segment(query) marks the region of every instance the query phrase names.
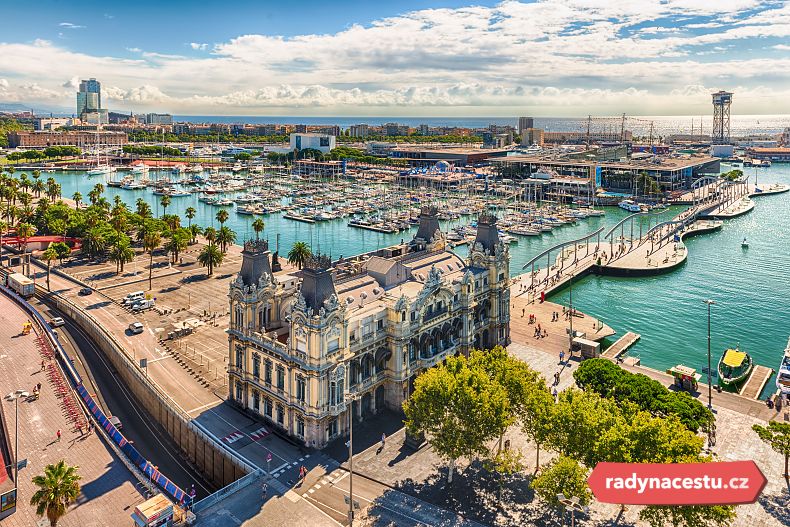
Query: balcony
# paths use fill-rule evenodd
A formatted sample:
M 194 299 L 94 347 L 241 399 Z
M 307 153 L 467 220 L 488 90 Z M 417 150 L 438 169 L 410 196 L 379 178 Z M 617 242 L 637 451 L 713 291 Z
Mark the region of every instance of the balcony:
M 423 317 L 423 322 L 424 324 L 441 316 L 448 313 L 448 310 L 445 306 L 444 308 L 426 313 Z
M 331 415 L 336 416 L 340 414 L 346 410 L 346 406 L 345 402 L 343 402 L 333 405 L 329 405 L 327 406 L 327 410 Z

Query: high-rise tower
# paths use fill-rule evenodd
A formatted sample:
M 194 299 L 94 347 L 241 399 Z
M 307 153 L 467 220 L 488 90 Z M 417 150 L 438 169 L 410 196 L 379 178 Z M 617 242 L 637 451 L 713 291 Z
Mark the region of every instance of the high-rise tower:
M 733 93 L 724 91 L 720 91 L 712 94 L 712 100 L 714 109 L 713 120 L 712 144 L 730 144 L 730 109 Z

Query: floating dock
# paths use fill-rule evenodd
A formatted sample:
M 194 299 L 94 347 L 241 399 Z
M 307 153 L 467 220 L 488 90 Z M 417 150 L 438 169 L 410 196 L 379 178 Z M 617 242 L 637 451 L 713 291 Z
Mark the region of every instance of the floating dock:
M 283 215 L 283 218 L 302 222 L 312 224 L 316 223 L 315 222 L 315 220 L 309 217 L 296 214 L 292 214 L 288 213 Z
M 603 352 L 602 357 L 614 360 L 624 353 L 640 339 L 641 335 L 629 331 L 620 338 L 605 351 Z
M 752 399 L 758 399 L 773 373 L 773 369 L 756 364 L 748 379 L 739 392 L 739 395 Z

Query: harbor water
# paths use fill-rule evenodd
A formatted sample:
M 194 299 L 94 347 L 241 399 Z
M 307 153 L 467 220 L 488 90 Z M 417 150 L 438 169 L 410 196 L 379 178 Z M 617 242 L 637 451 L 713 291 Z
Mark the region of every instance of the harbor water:
M 688 239 L 689 258 L 684 266 L 665 275 L 640 278 L 618 278 L 589 275 L 580 279 L 573 284 L 573 303 L 580 310 L 605 321 L 621 335 L 630 330 L 643 336 L 628 354 L 638 355 L 645 366 L 663 370 L 680 363 L 700 369 L 707 365 L 707 310 L 703 299 L 714 299 L 711 323 L 713 369 L 723 350 L 737 345 L 751 354 L 756 363 L 776 369 L 790 333 L 790 282 L 787 277 L 790 266 L 790 195 L 781 194 L 755 198 L 756 206 L 750 214 L 726 221 L 720 231 Z M 279 236 L 279 254 L 286 254 L 295 241 L 304 241 L 335 258 L 357 254 L 411 238 L 416 230 L 387 234 L 349 227 L 347 218 L 309 224 L 282 218 L 282 212 L 263 216 L 266 226 L 262 236 L 268 238 L 273 251 Z M 559 243 L 581 237 L 603 226 L 608 229 L 629 213 L 615 207 L 607 207 L 605 217 L 591 217 L 538 236 L 518 237 L 518 244 L 511 245 L 511 275 L 520 274 L 522 265 L 544 250 Z M 160 214 L 159 198 L 150 189 L 128 190 L 106 186 L 107 181 L 121 177 L 117 175 L 89 177 L 79 172 L 56 172 L 41 175 L 55 178 L 62 186 L 62 195 L 68 199 L 78 190 L 87 202 L 87 194 L 96 183 L 105 183 L 105 195 L 111 203 L 116 194 L 133 210 L 138 197 L 149 203 L 155 215 Z M 186 225 L 185 210 L 192 205 L 197 211 L 194 224 L 219 227 L 214 218 L 219 207 L 198 202 L 198 193 L 184 197 L 173 197 L 167 213 L 180 215 Z M 745 169 L 751 177 L 757 171 L 759 183 L 790 183 L 790 165 L 776 164 L 769 168 Z M 237 243 L 255 236 L 251 225 L 256 217 L 237 214 L 228 206 L 229 220 L 225 223 L 237 233 Z M 550 299 L 567 305 L 570 291 L 565 288 Z M 444 229 L 474 220 L 469 216 L 452 222 L 443 222 Z M 683 207 L 672 206 L 660 216 L 662 220 L 678 213 Z M 740 247 L 744 237 L 749 241 L 749 248 Z M 459 254 L 466 255 L 467 247 L 456 248 Z

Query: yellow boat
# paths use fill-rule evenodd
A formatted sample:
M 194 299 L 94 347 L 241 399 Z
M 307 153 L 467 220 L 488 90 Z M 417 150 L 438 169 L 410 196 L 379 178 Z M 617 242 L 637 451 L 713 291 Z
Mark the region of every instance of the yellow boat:
M 718 369 L 720 384 L 725 387 L 738 385 L 747 379 L 753 368 L 753 362 L 749 354 L 736 348 L 725 350 L 718 364 Z

